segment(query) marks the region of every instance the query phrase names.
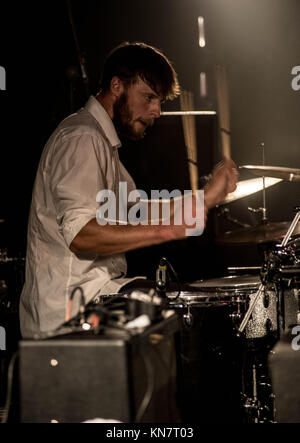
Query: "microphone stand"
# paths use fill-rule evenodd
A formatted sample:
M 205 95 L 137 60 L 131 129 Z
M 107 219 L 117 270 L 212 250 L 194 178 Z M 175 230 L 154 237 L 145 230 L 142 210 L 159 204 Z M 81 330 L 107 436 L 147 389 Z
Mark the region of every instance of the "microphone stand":
M 71 7 L 70 0 L 66 0 L 67 4 L 68 11 L 70 23 L 72 28 L 73 35 L 75 43 L 77 54 L 78 59 L 81 71 L 81 75 L 83 82 L 85 90 L 86 95 L 86 99 L 89 97 L 90 93 L 89 80 L 86 67 L 86 58 L 84 54 L 81 50 L 79 45 L 79 41 L 77 35 L 73 18 L 72 13 Z

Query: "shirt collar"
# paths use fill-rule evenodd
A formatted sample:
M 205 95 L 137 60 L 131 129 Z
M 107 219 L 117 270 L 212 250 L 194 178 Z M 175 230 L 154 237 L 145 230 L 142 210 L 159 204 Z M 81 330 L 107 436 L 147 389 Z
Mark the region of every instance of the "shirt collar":
M 117 147 L 117 148 L 121 147 L 121 143 L 111 119 L 107 112 L 104 108 L 94 96 L 91 96 L 86 103 L 85 108 L 100 124 L 112 147 Z

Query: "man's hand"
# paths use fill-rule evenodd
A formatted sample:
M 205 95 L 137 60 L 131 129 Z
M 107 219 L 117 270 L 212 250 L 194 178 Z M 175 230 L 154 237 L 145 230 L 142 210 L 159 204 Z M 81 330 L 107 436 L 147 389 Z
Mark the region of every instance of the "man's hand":
M 202 210 L 200 208 L 203 203 L 194 193 L 177 202 L 179 205 L 176 210 L 173 203 L 171 209 L 171 223 L 173 239 L 183 239 L 190 235 L 200 235 L 196 233 L 192 234 L 190 232 L 193 230 L 198 231 L 204 229 L 206 225 L 207 219 L 208 209 L 205 203 L 205 201 Z M 178 209 L 180 210 L 181 217 L 182 223 L 177 225 L 174 223 Z M 199 208 L 201 213 L 198 213 Z
M 204 188 L 205 193 L 204 195 L 205 203 L 208 209 L 209 209 L 221 203 L 225 198 L 228 193 L 235 192 L 238 175 L 237 167 L 233 160 L 229 159 L 226 159 L 217 164 L 212 173 L 212 177 L 208 183 Z

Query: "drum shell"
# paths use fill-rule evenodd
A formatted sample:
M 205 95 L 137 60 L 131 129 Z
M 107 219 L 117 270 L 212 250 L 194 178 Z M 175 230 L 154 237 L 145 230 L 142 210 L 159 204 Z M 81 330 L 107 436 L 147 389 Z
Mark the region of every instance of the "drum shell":
M 184 422 L 211 423 L 241 423 L 243 414 L 240 398 L 241 386 L 241 371 L 243 344 L 241 340 L 237 337 L 230 317 L 231 305 L 226 303 L 190 306 L 188 310 L 193 318 L 192 324 L 186 323 L 185 318 L 187 307 L 179 303 L 170 307 L 176 311 L 180 321 L 180 350 L 181 370 L 179 374 L 179 394 L 181 415 Z
M 199 307 L 204 308 L 211 306 L 226 306 L 227 315 L 231 318 L 232 326 L 236 331 L 254 298 L 259 287 L 260 282 L 258 278 L 256 283 L 253 283 L 253 279 L 248 285 L 244 285 L 232 287 L 226 286 L 227 282 L 225 277 L 224 282 L 224 286 L 217 284 L 213 286 L 214 280 L 203 282 L 203 286 L 199 288 L 199 292 L 187 293 L 182 293 L 180 297 L 181 307 L 186 309 Z M 277 300 L 275 286 L 269 286 L 261 295 L 257 301 L 250 318 L 244 330 L 244 336 L 248 339 L 262 338 L 277 330 Z
M 261 282 L 260 275 L 243 275 L 239 276 L 229 276 L 210 280 L 195 282 L 191 285 L 197 288 L 198 292 L 182 293 L 179 299 L 184 307 L 192 306 L 205 306 L 225 303 L 230 306 L 230 315 L 237 329 L 239 326 L 254 299 Z M 279 286 L 274 283 L 269 283 L 257 301 L 250 318 L 243 332 L 245 337 L 248 339 L 262 338 L 275 333 L 278 329 L 278 296 Z M 289 324 L 297 324 L 298 300 L 299 289 L 284 289 L 284 323 L 287 328 Z
M 270 333 L 277 331 L 277 303 L 275 287 L 269 286 L 271 287 L 266 288 L 257 301 L 253 310 L 250 318 L 245 328 L 245 335 L 247 339 L 252 339 L 261 338 L 266 336 Z M 258 287 L 252 291 L 247 294 L 247 301 L 245 307 L 244 314 L 246 313 L 249 307 L 253 301 L 255 297 Z

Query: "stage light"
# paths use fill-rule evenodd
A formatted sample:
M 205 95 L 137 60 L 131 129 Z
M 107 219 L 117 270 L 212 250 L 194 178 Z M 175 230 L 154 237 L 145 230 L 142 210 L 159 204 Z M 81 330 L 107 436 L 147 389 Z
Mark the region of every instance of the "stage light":
M 200 16 L 198 18 L 199 37 L 199 45 L 201 48 L 205 47 L 206 42 L 205 41 L 204 23 L 204 18 Z
M 200 75 L 200 96 L 203 98 L 207 96 L 207 81 L 206 74 L 205 72 L 201 72 Z

